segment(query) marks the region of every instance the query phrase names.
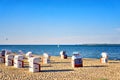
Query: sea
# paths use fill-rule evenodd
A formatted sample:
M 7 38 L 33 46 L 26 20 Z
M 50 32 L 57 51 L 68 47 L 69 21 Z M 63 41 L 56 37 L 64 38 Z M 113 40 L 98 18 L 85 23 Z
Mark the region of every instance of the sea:
M 99 59 L 101 57 L 101 53 L 104 52 L 106 52 L 108 55 L 110 60 L 120 60 L 120 45 L 116 44 L 118 45 L 114 44 L 110 44 L 104 45 L 106 44 L 98 45 L 90 45 L 86 44 L 84 45 L 0 45 L 0 50 L 4 49 L 9 50 L 13 52 L 18 53 L 19 50 L 22 50 L 24 53 L 25 54 L 29 51 L 30 51 L 34 54 L 41 55 L 43 55 L 43 53 L 47 53 L 52 56 L 58 56 L 60 55 L 60 51 L 66 51 L 66 54 L 70 57 L 72 56 L 73 52 L 79 52 L 83 58 L 94 58 Z

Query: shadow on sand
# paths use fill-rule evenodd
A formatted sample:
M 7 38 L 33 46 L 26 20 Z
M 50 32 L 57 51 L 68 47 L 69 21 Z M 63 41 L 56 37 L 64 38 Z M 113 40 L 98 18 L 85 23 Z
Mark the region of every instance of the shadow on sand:
M 94 65 L 92 66 L 82 66 L 85 67 L 93 68 L 96 67 L 96 68 L 103 67 L 109 67 L 106 65 Z
M 40 72 L 63 72 L 74 71 L 73 69 L 64 69 L 60 70 L 43 70 Z
M 29 66 L 25 65 L 24 68 L 29 68 Z
M 53 67 L 50 65 L 46 66 L 40 66 L 43 67 Z
M 120 62 L 108 62 L 111 63 L 120 63 Z
M 50 62 L 53 64 L 65 63 L 71 63 L 69 62 Z
M 53 67 L 50 65 L 46 66 L 40 66 L 43 67 Z M 29 66 L 27 65 L 25 65 L 24 68 L 29 68 Z

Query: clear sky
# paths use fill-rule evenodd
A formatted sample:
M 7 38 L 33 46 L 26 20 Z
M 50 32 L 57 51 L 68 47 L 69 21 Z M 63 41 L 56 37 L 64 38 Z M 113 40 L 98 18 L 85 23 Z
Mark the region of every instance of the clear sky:
M 89 44 L 96 43 L 100 44 L 103 43 L 120 44 L 120 0 L 0 0 L 0 44 L 84 44 L 91 43 Z

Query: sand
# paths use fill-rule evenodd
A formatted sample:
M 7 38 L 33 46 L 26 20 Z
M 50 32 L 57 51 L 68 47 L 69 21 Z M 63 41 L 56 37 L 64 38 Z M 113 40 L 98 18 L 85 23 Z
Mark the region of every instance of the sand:
M 25 67 L 23 68 L 15 68 L 12 66 L 5 66 L 5 64 L 4 63 L 0 63 L 0 80 L 120 80 L 120 61 L 112 61 L 112 60 L 107 63 L 108 64 L 103 64 L 97 59 L 83 59 L 83 67 L 77 68 L 72 68 L 71 65 L 71 60 L 70 56 L 68 59 L 60 59 L 60 57 L 58 57 L 52 56 L 51 59 L 51 63 L 49 64 L 42 64 L 42 62 L 40 62 L 41 66 L 41 72 L 37 72 L 35 73 L 29 72 L 28 64 L 27 60 L 23 60 L 25 61 Z

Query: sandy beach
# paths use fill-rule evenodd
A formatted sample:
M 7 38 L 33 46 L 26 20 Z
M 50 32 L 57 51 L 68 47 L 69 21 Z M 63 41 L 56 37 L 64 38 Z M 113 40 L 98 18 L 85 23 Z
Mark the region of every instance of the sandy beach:
M 108 60 L 110 61 L 106 64 L 104 64 L 100 63 L 99 59 L 83 59 L 83 67 L 77 68 L 72 68 L 71 65 L 71 60 L 70 56 L 68 59 L 62 59 L 59 57 L 52 56 L 51 59 L 51 63 L 49 64 L 42 64 L 42 62 L 40 62 L 41 66 L 41 72 L 37 72 L 35 73 L 29 72 L 28 64 L 27 60 L 23 60 L 25 61 L 25 65 L 24 68 L 15 68 L 12 66 L 5 66 L 5 64 L 4 63 L 0 63 L 0 80 L 120 80 L 120 61 L 118 61 Z

